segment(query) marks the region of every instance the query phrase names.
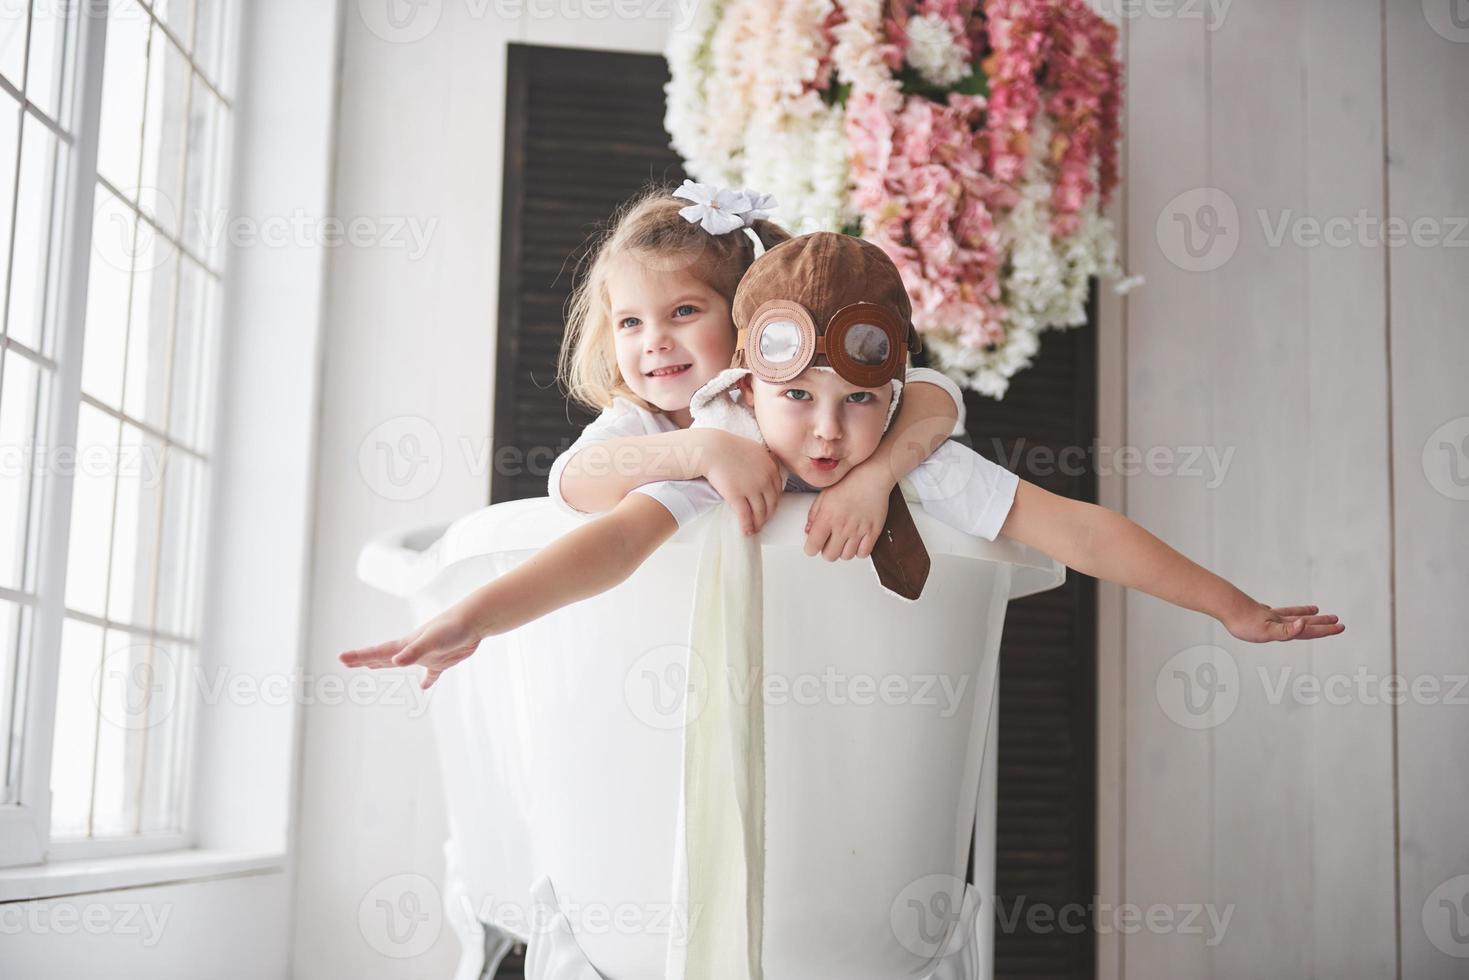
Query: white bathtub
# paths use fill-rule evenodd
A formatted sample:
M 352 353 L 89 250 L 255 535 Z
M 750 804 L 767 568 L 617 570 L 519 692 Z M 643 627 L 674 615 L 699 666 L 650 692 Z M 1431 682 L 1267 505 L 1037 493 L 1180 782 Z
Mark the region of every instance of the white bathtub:
M 867 561 L 828 562 L 803 554 L 803 521 L 813 496 L 789 493 L 763 531 L 766 700 L 766 851 L 764 969 L 767 980 L 887 980 L 930 972 L 924 944 L 942 889 L 964 876 L 972 833 L 977 835 L 975 885 L 984 902 L 974 938 L 980 977 L 988 977 L 993 916 L 994 698 L 998 648 L 1007 601 L 1061 585 L 1065 566 L 1005 538 L 991 544 L 956 532 L 914 507 L 914 517 L 934 561 L 922 600 L 911 604 L 885 594 Z M 683 681 L 698 542 L 710 515 L 685 527 L 622 586 L 483 644 L 476 655 L 442 675 L 430 699 L 450 818 L 450 921 L 467 905 L 484 921 L 529 942 L 532 882 L 549 874 L 587 958 L 607 980 L 647 980 L 663 976 L 683 735 L 671 721 Z M 486 507 L 451 524 L 384 536 L 363 549 L 357 573 L 373 587 L 408 600 L 413 624 L 421 623 L 580 522 L 542 497 Z M 485 955 L 461 920 L 468 945 L 459 980 L 475 976 Z

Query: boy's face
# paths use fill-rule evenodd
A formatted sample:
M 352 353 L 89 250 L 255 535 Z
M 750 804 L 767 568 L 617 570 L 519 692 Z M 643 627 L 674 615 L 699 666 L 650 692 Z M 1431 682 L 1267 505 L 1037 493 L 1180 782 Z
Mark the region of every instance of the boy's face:
M 878 388 L 861 388 L 850 383 L 828 368 L 809 368 L 792 380 L 777 384 L 747 376 L 741 380 L 751 404 L 766 444 L 782 463 L 805 483 L 822 489 L 835 484 L 854 467 L 869 457 L 880 443 L 892 394 L 892 385 L 885 384 Z

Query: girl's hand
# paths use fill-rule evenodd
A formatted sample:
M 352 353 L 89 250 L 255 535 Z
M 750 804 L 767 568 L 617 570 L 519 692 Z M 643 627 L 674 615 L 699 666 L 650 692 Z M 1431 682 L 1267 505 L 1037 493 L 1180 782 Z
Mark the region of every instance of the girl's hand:
M 757 441 L 717 430 L 709 430 L 715 439 L 706 445 L 704 475 L 714 489 L 735 510 L 745 535 L 755 534 L 774 513 L 784 490 L 777 460 L 768 448 Z
M 1315 605 L 1272 608 L 1262 603 L 1255 603 L 1226 618 L 1223 623 L 1228 631 L 1238 639 L 1250 642 L 1284 641 L 1299 639 L 1313 639 L 1344 632 L 1344 624 L 1339 623 L 1336 615 L 1316 615 L 1319 609 Z
M 894 484 L 883 471 L 856 467 L 835 484 L 821 491 L 809 510 L 806 525 L 805 553 L 810 557 L 819 553 L 827 561 L 869 557 L 886 521 L 889 498 Z
M 340 662 L 349 667 L 363 666 L 374 669 L 420 663 L 428 669 L 420 689 L 430 688 L 445 670 L 474 653 L 482 637 L 473 629 L 457 607 L 452 607 L 414 632 L 401 639 L 388 641 L 379 645 L 347 651 L 339 655 Z

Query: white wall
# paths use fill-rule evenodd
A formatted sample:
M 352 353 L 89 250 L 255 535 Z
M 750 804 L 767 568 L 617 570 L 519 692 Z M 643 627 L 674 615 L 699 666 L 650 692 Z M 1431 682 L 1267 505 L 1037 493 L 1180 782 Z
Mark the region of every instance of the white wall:
M 342 218 L 402 217 L 429 238 L 427 252 L 392 245 L 390 229 L 378 246 L 337 248 L 329 272 L 316 521 L 313 618 L 305 670 L 320 674 L 341 672 L 337 652 L 399 634 L 412 625 L 402 604 L 387 602 L 354 579 L 354 563 L 362 544 L 385 529 L 451 519 L 488 502 L 490 472 L 484 465 L 491 430 L 498 284 L 506 43 L 521 42 L 659 52 L 678 4 L 620 1 L 617 10 L 648 9 L 646 18 L 534 16 L 569 9 L 558 3 L 495 4 L 473 0 L 434 0 L 394 28 L 384 16 L 385 3 L 348 0 L 345 15 L 334 213 Z M 359 703 L 306 706 L 293 974 L 313 980 L 448 976 L 459 951 L 439 913 L 390 937 L 385 917 L 359 927 L 358 905 L 413 892 L 434 902 L 443 880 L 440 847 L 446 832 L 439 774 L 421 695 L 411 685 Z M 504 19 L 497 12 L 519 9 L 520 17 Z
M 1217 486 L 1182 471 L 1104 479 L 1104 501 L 1269 604 L 1314 603 L 1343 618 L 1345 634 L 1313 643 L 1241 644 L 1214 622 L 1138 594 L 1102 589 L 1100 889 L 1103 902 L 1167 906 L 1176 921 L 1193 902 L 1232 916 L 1222 942 L 1168 927 L 1102 937 L 1100 977 L 1462 977 L 1469 948 L 1447 939 L 1448 908 L 1469 886 L 1469 836 L 1462 828 L 1469 797 L 1469 691 L 1443 702 L 1469 668 L 1462 637 L 1469 626 L 1469 504 L 1450 467 L 1469 464 L 1469 390 L 1461 380 L 1469 355 L 1463 312 L 1469 302 L 1469 182 L 1462 163 L 1469 151 L 1469 31 L 1454 30 L 1448 1 L 1285 0 L 1262 4 L 1121 4 L 1127 51 L 1125 243 L 1129 271 L 1147 276 L 1145 288 L 1105 305 L 1103 443 L 1149 449 L 1203 446 L 1234 455 Z M 1459 244 L 1374 245 L 1349 223 L 1341 246 L 1319 243 L 1299 218 L 1354 220 L 1365 214 L 1427 220 Z M 1202 727 L 1191 729 L 1176 668 L 1204 680 L 1190 647 L 1211 644 L 1235 670 Z M 1333 699 L 1269 695 L 1285 670 L 1293 682 L 1336 677 Z M 1378 696 L 1392 674 L 1442 691 L 1395 707 Z M 1200 205 L 1227 203 L 1213 247 L 1204 248 Z M 1193 222 L 1197 257 L 1182 247 L 1180 217 Z M 1338 686 L 1364 670 L 1367 694 Z M 1212 8 L 1224 17 L 1210 26 L 1197 15 Z M 1285 240 L 1270 239 L 1286 219 Z

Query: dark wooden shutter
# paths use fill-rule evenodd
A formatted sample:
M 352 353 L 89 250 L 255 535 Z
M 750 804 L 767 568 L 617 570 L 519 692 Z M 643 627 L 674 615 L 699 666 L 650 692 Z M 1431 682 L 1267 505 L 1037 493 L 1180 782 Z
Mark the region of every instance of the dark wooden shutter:
M 555 381 L 555 364 L 564 329 L 565 306 L 587 237 L 650 179 L 680 183 L 685 175 L 663 127 L 667 65 L 660 56 L 511 44 L 508 51 L 501 273 L 494 427 L 494 463 L 489 490 L 491 503 L 545 495 L 549 463 L 572 442 L 594 415 L 568 402 Z
M 1065 923 L 1091 922 L 1090 902 L 1095 890 L 1096 762 L 1096 580 L 1069 570 L 1063 587 L 1015 602 L 1008 608 L 1002 641 L 999 685 L 998 804 L 996 888 L 1004 916 L 995 923 L 995 977 L 1008 978 L 1089 978 L 1095 975 L 1095 935 L 1089 930 L 1070 934 L 1055 926 L 1055 916 L 1070 905 L 1085 911 L 1068 913 Z M 1063 447 L 1091 448 L 1097 435 L 1095 283 L 1087 325 L 1045 333 L 1036 363 L 1015 377 L 1001 401 L 966 393 L 967 427 L 975 451 L 1012 467 L 1022 478 L 1058 494 L 1095 503 L 1098 497 L 1092 453 L 1064 469 L 1055 462 Z M 1026 911 L 1037 905 L 1052 910 L 1049 927 L 1036 932 L 1026 929 Z M 1035 449 L 1050 450 L 1050 464 L 1041 454 L 1029 455 Z

